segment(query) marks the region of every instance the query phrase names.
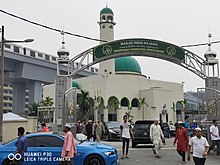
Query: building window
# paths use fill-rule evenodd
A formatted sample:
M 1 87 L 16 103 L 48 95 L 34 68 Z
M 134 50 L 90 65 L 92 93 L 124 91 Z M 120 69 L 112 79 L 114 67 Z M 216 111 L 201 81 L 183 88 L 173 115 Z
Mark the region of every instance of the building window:
M 91 72 L 94 72 L 94 68 L 92 66 L 91 68 Z
M 113 29 L 113 25 L 109 25 L 109 28 L 112 29 Z
M 38 57 L 43 57 L 43 54 L 39 53 L 38 52 Z
M 136 98 L 134 98 L 131 103 L 132 107 L 138 107 L 138 99 Z
M 5 48 L 11 49 L 11 45 L 7 44 L 5 44 Z
M 34 51 L 30 51 L 30 55 L 31 57 L 35 57 L 35 52 Z
M 14 52 L 19 53 L 19 47 L 15 46 L 14 47 Z
M 23 48 L 23 54 L 26 55 L 26 48 Z
M 56 57 L 52 57 L 52 61 L 56 61 Z
M 123 98 L 121 101 L 121 106 L 124 106 L 128 107 L 128 104 L 129 102 L 127 98 Z
M 50 61 L 50 59 L 49 55 L 45 55 L 45 60 Z

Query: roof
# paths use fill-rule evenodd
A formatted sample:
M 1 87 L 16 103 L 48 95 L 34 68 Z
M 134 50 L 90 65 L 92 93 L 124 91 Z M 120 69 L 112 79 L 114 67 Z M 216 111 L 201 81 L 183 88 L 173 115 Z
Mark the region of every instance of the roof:
M 27 121 L 27 119 L 18 115 L 11 112 L 9 112 L 4 114 L 3 115 L 3 121 Z
M 141 68 L 138 62 L 133 57 L 127 56 L 129 57 L 124 57 L 116 58 L 115 61 L 115 71 L 118 72 L 122 71 L 125 72 L 123 71 L 128 72 L 133 72 L 141 74 Z
M 109 8 L 107 7 L 103 8 L 100 12 L 100 16 L 102 14 L 110 14 L 114 15 L 113 11 Z

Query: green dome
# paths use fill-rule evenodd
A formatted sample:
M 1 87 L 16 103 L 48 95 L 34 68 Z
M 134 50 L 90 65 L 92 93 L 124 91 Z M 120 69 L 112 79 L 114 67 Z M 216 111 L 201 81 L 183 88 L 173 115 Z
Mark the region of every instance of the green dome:
M 133 72 L 141 74 L 141 68 L 138 62 L 133 57 L 127 56 L 129 57 L 124 57 L 116 58 L 115 61 L 115 70 L 116 72 L 120 71 L 124 71 Z
M 79 86 L 77 82 L 76 81 L 72 81 L 72 87 L 77 87 L 75 88 L 79 89 Z
M 114 15 L 113 12 L 110 8 L 106 7 L 104 8 L 100 11 L 100 15 L 103 14 L 110 14 Z

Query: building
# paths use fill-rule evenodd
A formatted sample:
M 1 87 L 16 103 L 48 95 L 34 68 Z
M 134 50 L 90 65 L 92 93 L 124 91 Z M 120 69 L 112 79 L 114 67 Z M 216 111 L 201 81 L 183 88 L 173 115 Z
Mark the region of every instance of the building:
M 129 56 L 130 57 L 121 57 L 102 62 L 99 65 L 99 74 L 87 77 L 75 79 L 73 81 L 73 86 L 78 87 L 83 90 L 88 91 L 90 96 L 95 100 L 96 106 L 88 118 L 95 120 L 100 117 L 104 121 L 121 121 L 123 115 L 128 114 L 130 118 L 133 117 L 133 121 L 137 120 L 158 118 L 159 119 L 166 122 L 171 121 L 175 122 L 177 117 L 178 119 L 182 118 L 181 114 L 176 115 L 175 106 L 178 101 L 184 100 L 183 89 L 183 84 L 150 79 L 150 78 L 142 74 L 140 65 L 134 58 Z M 110 41 L 114 40 L 114 27 L 116 24 L 114 21 L 114 13 L 110 8 L 106 7 L 100 11 L 100 19 L 98 23 L 100 28 L 100 40 Z M 50 86 L 46 91 L 47 86 L 45 86 L 44 95 L 56 98 L 48 93 L 55 93 L 55 91 L 51 92 L 50 90 L 55 90 L 55 87 Z

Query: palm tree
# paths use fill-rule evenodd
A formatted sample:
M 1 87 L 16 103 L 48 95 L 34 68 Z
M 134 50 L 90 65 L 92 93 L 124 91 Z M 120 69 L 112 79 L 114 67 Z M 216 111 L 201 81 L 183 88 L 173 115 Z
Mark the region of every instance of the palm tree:
M 28 110 L 29 110 L 28 115 L 31 116 L 37 116 L 38 112 L 39 103 L 35 103 L 34 101 L 34 103 L 29 105 Z
M 128 120 L 131 118 L 135 118 L 133 117 L 135 116 L 131 115 L 131 111 L 130 110 L 127 112 L 125 112 L 125 114 L 128 118 Z
M 51 107 L 54 103 L 53 98 L 52 98 L 49 96 L 47 97 L 41 101 L 41 105 L 43 106 L 47 106 Z
M 145 118 L 144 115 L 144 105 L 148 107 L 148 105 L 145 100 L 145 97 L 141 98 L 139 98 L 139 109 L 143 108 L 142 109 L 142 118 L 144 119 Z
M 85 91 L 81 89 L 80 92 L 81 90 L 81 94 L 79 98 L 79 112 L 80 114 L 78 115 L 79 119 L 81 119 L 82 120 L 90 111 L 93 106 L 94 108 L 94 100 L 89 96 L 89 92 L 87 91 Z

